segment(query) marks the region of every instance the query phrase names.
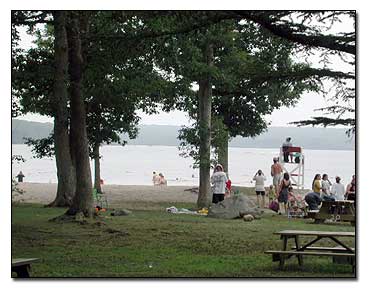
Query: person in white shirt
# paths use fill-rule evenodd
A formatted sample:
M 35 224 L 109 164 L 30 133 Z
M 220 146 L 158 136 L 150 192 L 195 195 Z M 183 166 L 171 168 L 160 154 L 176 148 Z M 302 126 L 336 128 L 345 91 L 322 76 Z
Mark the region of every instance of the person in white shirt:
M 257 203 L 259 208 L 264 208 L 265 204 L 265 188 L 264 181 L 266 181 L 266 178 L 262 171 L 262 170 L 259 169 L 253 178 L 254 181 L 255 179 L 255 189 L 257 197 Z M 261 199 L 260 201 L 260 197 L 261 195 Z
M 344 200 L 345 189 L 343 184 L 340 183 L 341 178 L 338 176 L 336 176 L 336 183 L 333 184 L 331 190 L 331 194 L 335 199 L 336 200 Z
M 334 197 L 331 196 L 331 193 L 330 188 L 332 184 L 331 183 L 328 179 L 328 175 L 327 174 L 323 174 L 322 177 L 321 185 L 322 195 L 321 197 L 323 201 L 333 201 L 335 200 Z
M 219 164 L 215 166 L 215 169 L 213 174 L 211 177 L 211 181 L 213 194 L 212 201 L 215 204 L 224 200 L 226 185 L 226 183 L 228 179 L 226 174 L 223 170 L 223 165 Z

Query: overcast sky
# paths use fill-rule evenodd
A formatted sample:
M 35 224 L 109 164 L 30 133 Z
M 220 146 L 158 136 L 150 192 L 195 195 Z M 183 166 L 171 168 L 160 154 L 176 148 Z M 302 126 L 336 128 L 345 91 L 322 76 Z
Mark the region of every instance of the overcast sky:
M 289 126 L 287 123 L 302 120 L 309 119 L 313 116 L 321 116 L 322 112 L 316 112 L 313 110 L 331 105 L 333 104 L 320 94 L 311 92 L 302 94 L 301 98 L 295 107 L 291 108 L 282 107 L 281 109 L 275 111 L 270 115 L 266 117 L 267 121 L 271 122 L 271 126 Z M 173 111 L 169 113 L 160 112 L 162 113 L 149 116 L 139 111 L 139 115 L 141 118 L 141 124 L 172 125 L 189 125 L 189 120 L 185 112 Z M 331 29 L 331 33 L 352 31 L 352 23 L 344 19 L 342 22 Z M 336 57 L 331 59 L 332 64 L 329 67 L 335 70 L 347 71 L 353 68 L 348 66 L 338 58 Z M 28 114 L 17 118 L 20 119 L 42 122 L 52 122 L 53 120 L 47 117 L 35 114 Z M 23 31 L 21 31 L 21 38 L 22 42 L 21 46 L 25 48 L 32 46 L 32 38 Z M 319 62 L 320 56 L 316 55 L 308 58 L 308 61 L 315 67 L 319 67 L 323 66 Z M 298 62 L 305 62 L 305 59 L 299 57 Z

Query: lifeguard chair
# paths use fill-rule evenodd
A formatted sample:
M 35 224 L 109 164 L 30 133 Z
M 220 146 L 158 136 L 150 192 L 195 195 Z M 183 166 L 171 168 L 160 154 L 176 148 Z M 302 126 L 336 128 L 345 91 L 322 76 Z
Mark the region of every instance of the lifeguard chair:
M 281 147 L 280 150 L 279 160 L 283 170 L 289 174 L 292 182 L 292 185 L 298 189 L 304 189 L 304 168 L 305 158 L 301 147 L 284 147 L 286 148 Z M 288 154 L 288 159 L 285 158 L 286 154 Z M 290 161 L 292 157 L 292 162 Z

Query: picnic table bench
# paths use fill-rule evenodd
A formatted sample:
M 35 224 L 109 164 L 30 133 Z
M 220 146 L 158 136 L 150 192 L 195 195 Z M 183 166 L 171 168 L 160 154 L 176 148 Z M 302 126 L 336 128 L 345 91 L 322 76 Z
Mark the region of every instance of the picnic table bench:
M 11 270 L 16 273 L 18 278 L 28 278 L 30 277 L 29 272 L 31 265 L 31 263 L 35 262 L 39 260 L 38 258 L 19 258 L 15 259 L 12 259 L 12 266 Z
M 354 201 L 348 200 L 338 200 L 336 201 L 323 201 L 321 208 L 317 211 L 308 211 L 307 217 L 315 220 L 315 223 L 322 223 L 326 220 L 331 220 L 335 222 L 341 221 L 348 222 L 355 226 L 355 210 Z
M 333 262 L 337 261 L 339 263 L 345 262 L 351 264 L 353 273 L 355 272 L 356 262 L 356 257 L 355 248 L 349 247 L 338 238 L 355 238 L 355 232 L 339 232 L 317 231 L 286 230 L 285 230 L 273 233 L 276 235 L 280 235 L 280 239 L 282 240 L 282 250 L 273 250 L 265 251 L 266 254 L 272 254 L 272 261 L 279 261 L 279 266 L 281 270 L 284 266 L 285 260 L 295 256 L 297 257 L 299 266 L 303 266 L 303 256 L 328 256 L 333 257 Z M 328 239 L 334 242 L 336 246 L 330 247 L 316 247 L 312 246 L 321 239 Z M 302 245 L 300 243 L 300 236 L 313 237 L 313 239 Z M 288 249 L 288 239 L 294 239 L 294 246 Z

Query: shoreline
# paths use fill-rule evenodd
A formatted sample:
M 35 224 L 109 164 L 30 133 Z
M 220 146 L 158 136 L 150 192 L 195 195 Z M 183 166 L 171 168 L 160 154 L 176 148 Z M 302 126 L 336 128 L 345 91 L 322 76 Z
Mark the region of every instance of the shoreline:
M 135 185 L 127 185 L 107 184 L 102 187 L 103 191 L 108 200 L 109 206 L 123 206 L 132 203 L 152 204 L 157 203 L 192 203 L 196 204 L 198 197 L 197 193 L 191 192 L 190 188 L 197 188 L 197 186 L 179 186 L 175 185 L 171 186 Z M 24 193 L 15 198 L 15 201 L 20 201 L 26 203 L 32 203 L 47 204 L 53 201 L 55 198 L 57 190 L 57 183 L 42 183 L 24 182 L 18 184 L 18 188 L 24 190 Z M 254 189 L 252 188 L 240 187 L 236 186 L 237 189 L 243 188 L 242 192 L 249 194 L 253 197 Z
M 196 203 L 197 199 L 197 194 L 195 194 L 190 191 L 184 191 L 192 186 L 164 186 L 142 185 L 121 185 L 107 184 L 103 185 L 102 189 L 108 200 L 111 205 L 129 202 L 191 202 Z M 24 202 L 47 204 L 53 201 L 56 195 L 57 189 L 57 183 L 42 183 L 24 182 L 18 184 L 18 188 L 24 190 L 24 193 L 20 195 L 16 200 L 20 199 Z
M 102 188 L 110 206 L 114 207 L 140 203 L 144 204 L 165 203 L 192 203 L 196 204 L 198 198 L 197 194 L 188 189 L 199 187 L 197 186 L 172 185 L 166 186 L 142 185 L 131 185 L 105 184 Z M 14 200 L 28 203 L 49 204 L 55 199 L 57 188 L 57 183 L 42 183 L 24 182 L 18 184 L 18 188 L 25 190 L 23 194 L 17 196 Z M 234 186 L 232 190 L 238 190 L 256 200 L 256 195 L 253 187 Z M 308 190 L 303 190 L 302 193 L 308 192 Z

